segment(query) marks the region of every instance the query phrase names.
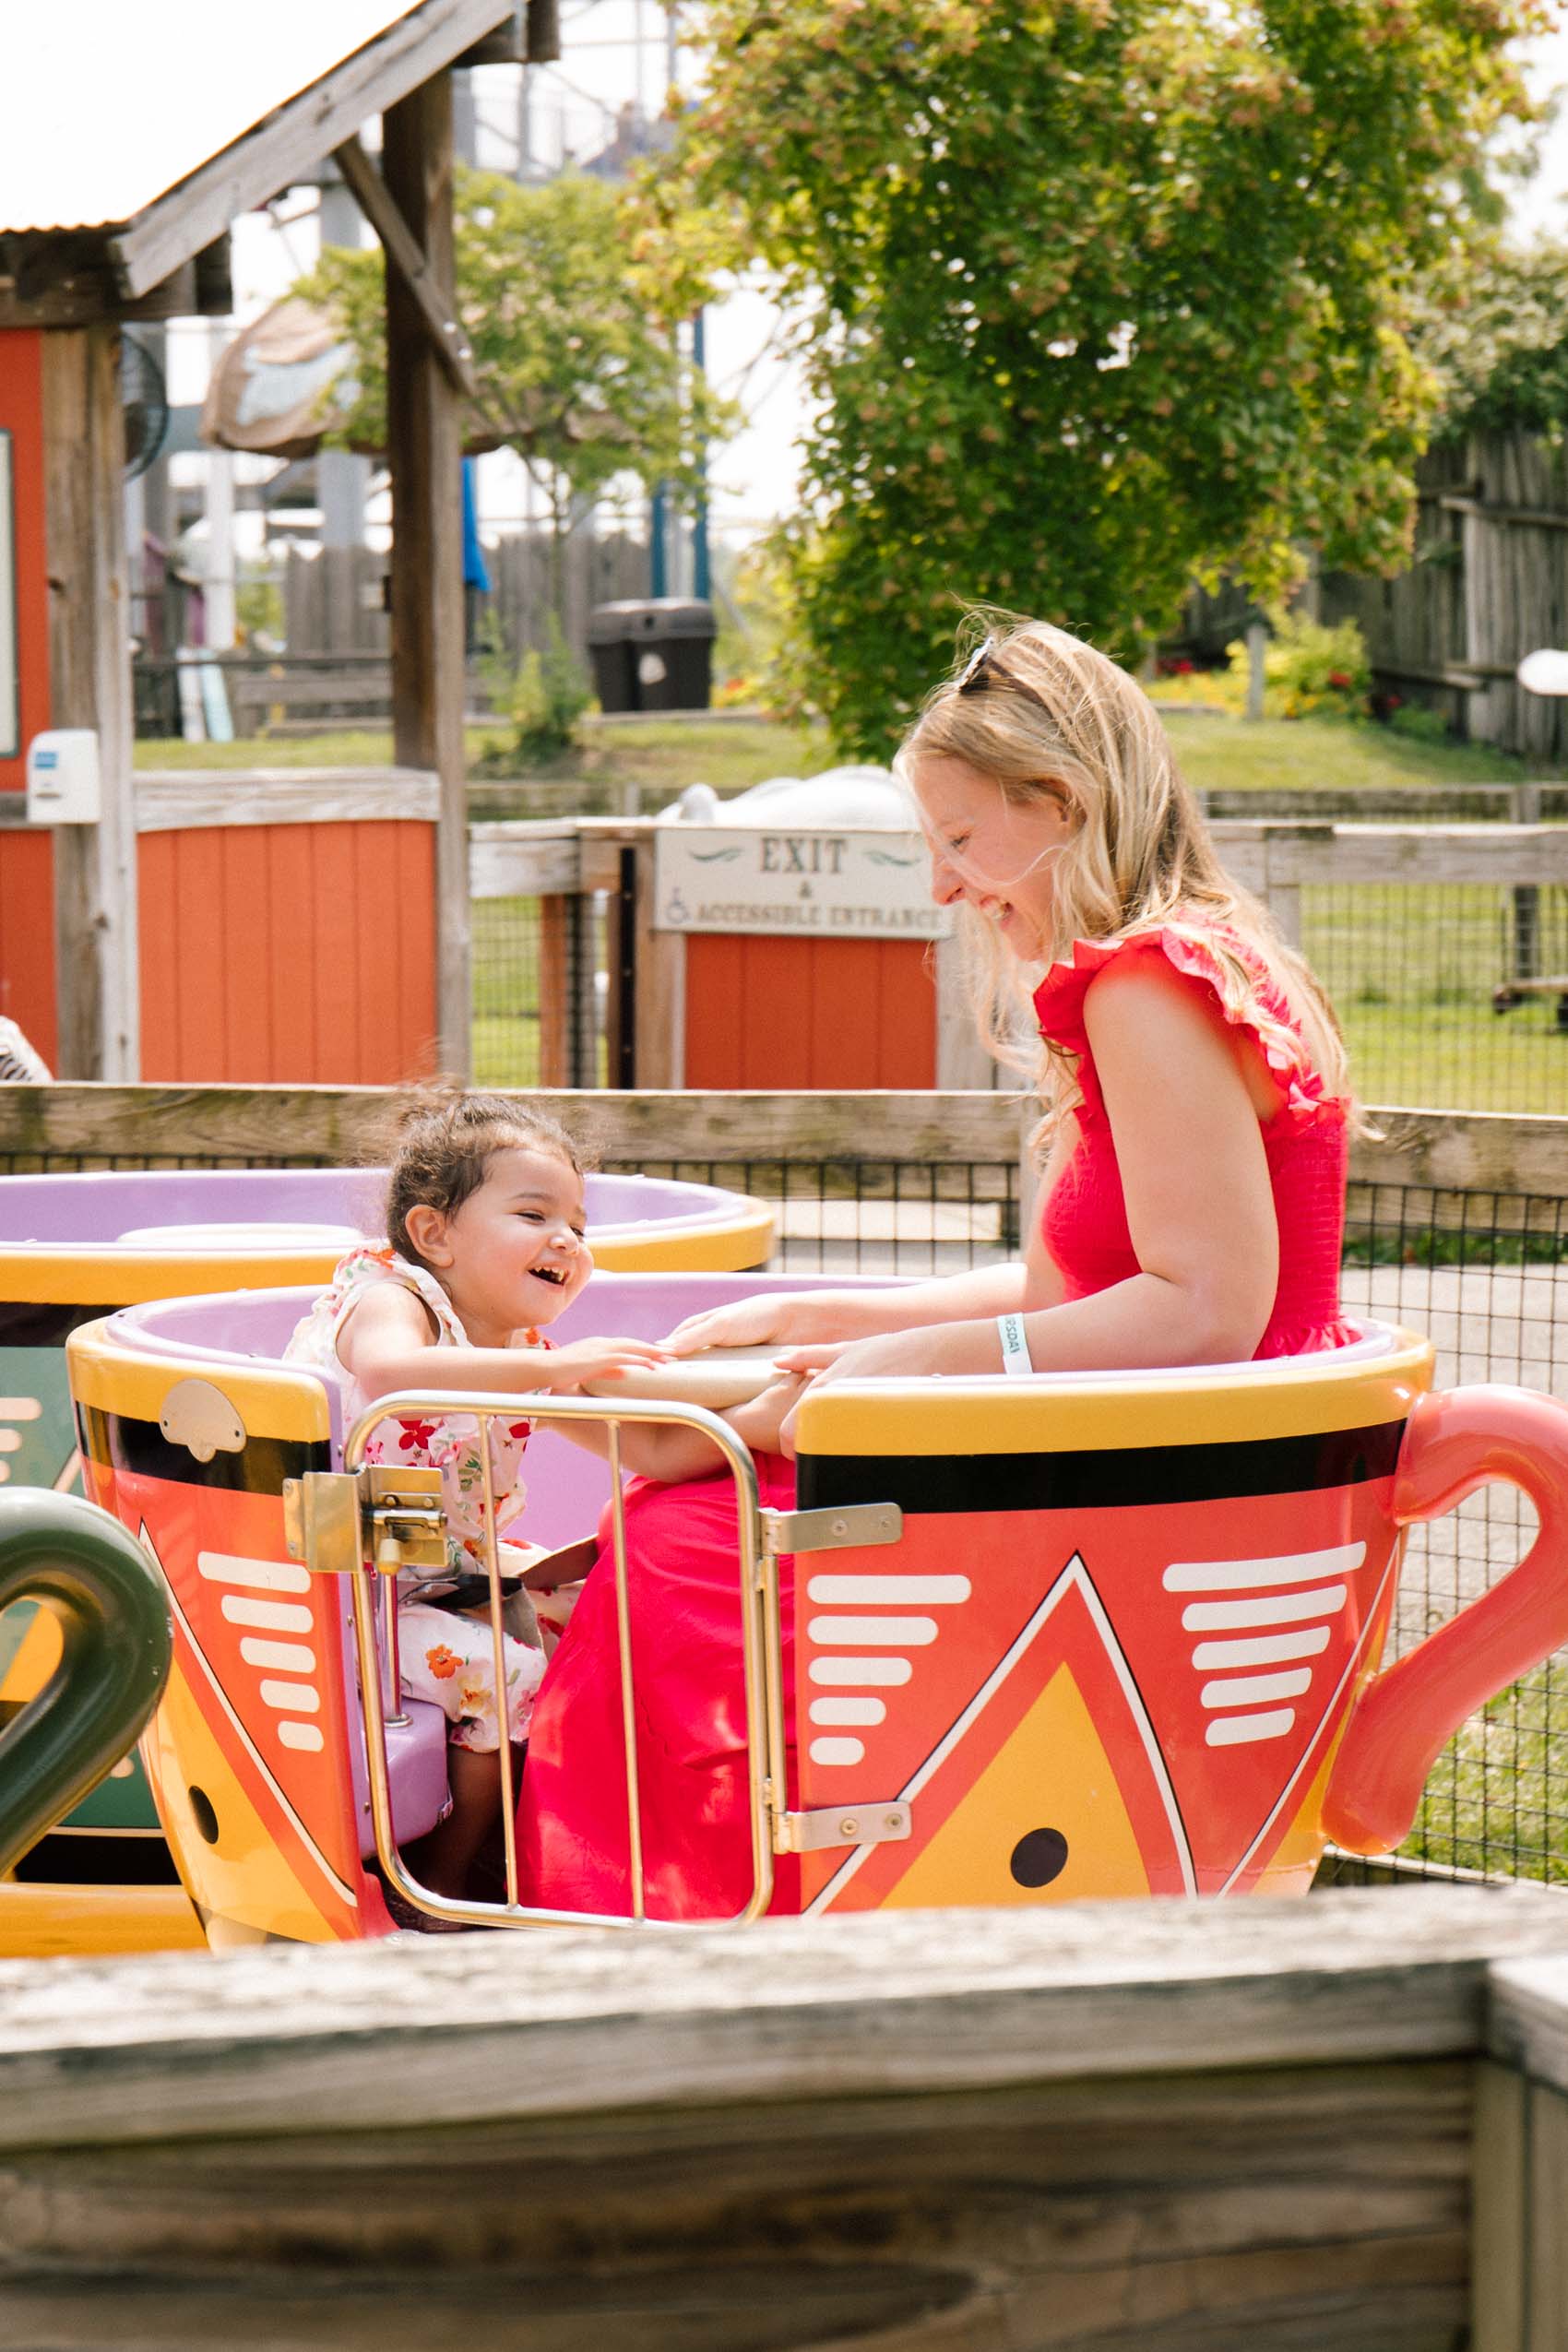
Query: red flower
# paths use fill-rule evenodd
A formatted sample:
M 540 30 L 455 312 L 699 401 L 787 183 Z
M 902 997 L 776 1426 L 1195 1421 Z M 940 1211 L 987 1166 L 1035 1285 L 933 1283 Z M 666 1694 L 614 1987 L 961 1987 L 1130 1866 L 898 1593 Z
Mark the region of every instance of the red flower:
M 1328 685 L 1340 690 L 1348 689 L 1354 683 L 1349 674 L 1338 670 L 1328 672 Z
M 525 1441 L 531 1435 L 531 1423 L 526 1420 L 508 1425 L 506 1433 L 515 1440 Z
M 439 1424 L 432 1420 L 427 1421 L 404 1420 L 399 1424 L 402 1433 L 399 1442 L 399 1449 L 408 1453 L 428 1446 L 436 1435 Z

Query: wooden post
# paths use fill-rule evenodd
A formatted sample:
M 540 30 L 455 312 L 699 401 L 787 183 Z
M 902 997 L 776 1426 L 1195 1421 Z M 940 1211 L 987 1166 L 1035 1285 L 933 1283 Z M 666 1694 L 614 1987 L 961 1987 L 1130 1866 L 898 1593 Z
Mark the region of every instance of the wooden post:
M 119 385 L 119 331 L 110 323 L 50 331 L 43 337 L 42 365 L 52 724 L 90 730 L 98 734 L 103 801 L 99 823 L 57 827 L 53 835 L 58 1027 L 56 1066 L 60 1077 L 134 1082 L 139 1075 L 140 997 L 126 566 L 123 521 L 124 433 Z
M 1261 720 L 1265 715 L 1265 663 L 1267 631 L 1263 622 L 1254 620 L 1247 627 L 1248 683 L 1244 716 L 1247 720 Z
M 655 867 L 657 837 L 652 828 L 642 829 L 636 842 L 635 921 L 636 1060 L 634 1082 L 638 1088 L 675 1090 L 684 1086 L 686 1005 L 685 1002 L 686 943 L 683 933 L 654 929 L 656 904 Z
M 943 1091 L 991 1090 L 1000 1083 L 998 1066 L 981 1041 L 977 1028 L 960 942 L 956 933 L 937 939 L 932 949 L 933 982 L 936 993 L 936 1087 Z
M 464 658 L 460 506 L 460 424 L 457 394 L 425 327 L 419 303 L 396 267 L 386 267 L 387 430 L 394 519 L 391 567 L 394 755 L 398 764 L 434 770 L 441 780 L 436 865 L 437 1023 L 440 1065 L 454 1076 L 468 1076 L 471 1064 L 471 1004 L 466 783 L 463 736 Z M 449 304 L 453 287 L 452 120 L 449 76 L 442 72 L 385 113 L 383 170 L 386 189 L 424 255 L 438 297 Z
M 570 1053 L 573 1008 L 569 910 L 571 901 L 562 894 L 549 894 L 538 899 L 539 927 L 538 984 L 539 1004 L 539 1085 L 547 1087 L 564 1087 L 574 1084 Z

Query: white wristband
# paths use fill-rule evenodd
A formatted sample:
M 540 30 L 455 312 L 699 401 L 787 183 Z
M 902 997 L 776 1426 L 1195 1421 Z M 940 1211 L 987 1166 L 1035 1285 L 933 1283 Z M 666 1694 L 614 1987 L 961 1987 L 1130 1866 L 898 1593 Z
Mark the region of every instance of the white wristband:
M 1028 1375 L 1033 1372 L 1024 1320 L 1020 1313 L 1000 1315 L 996 1320 L 1002 1346 L 1004 1369 L 1008 1375 Z

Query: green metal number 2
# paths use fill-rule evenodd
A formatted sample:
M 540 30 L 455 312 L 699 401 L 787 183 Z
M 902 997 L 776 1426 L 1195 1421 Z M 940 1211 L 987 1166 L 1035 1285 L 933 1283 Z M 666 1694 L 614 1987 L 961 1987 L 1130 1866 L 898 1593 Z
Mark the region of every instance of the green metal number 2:
M 156 1571 L 120 1524 L 92 1505 L 67 1495 L 24 1490 L 0 1497 L 0 1610 L 15 1600 L 32 1598 L 56 1617 L 64 1641 L 61 1661 L 43 1689 L 0 1732 L 0 1877 L 79 1802 L 126 1752 L 150 1716 L 166 1681 L 172 1652 L 167 1601 Z

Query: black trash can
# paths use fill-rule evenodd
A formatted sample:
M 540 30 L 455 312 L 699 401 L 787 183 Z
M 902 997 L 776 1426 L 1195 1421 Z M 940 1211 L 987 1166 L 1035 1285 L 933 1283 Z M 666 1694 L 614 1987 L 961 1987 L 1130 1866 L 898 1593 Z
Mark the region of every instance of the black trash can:
M 718 629 L 711 605 L 702 600 L 659 599 L 612 602 L 594 607 L 589 616 L 588 640 L 599 700 L 605 712 L 704 709 L 710 701 L 712 644 Z

